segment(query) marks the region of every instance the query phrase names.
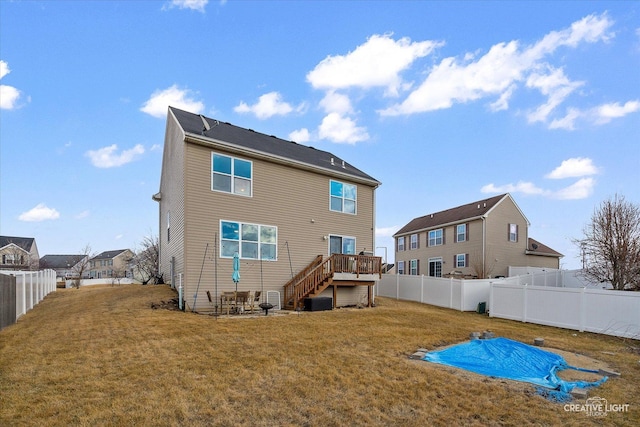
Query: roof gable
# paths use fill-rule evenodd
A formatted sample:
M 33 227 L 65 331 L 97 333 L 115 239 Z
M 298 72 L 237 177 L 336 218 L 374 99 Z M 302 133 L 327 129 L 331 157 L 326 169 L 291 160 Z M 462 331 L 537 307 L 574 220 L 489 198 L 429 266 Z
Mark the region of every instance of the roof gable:
M 128 249 L 120 249 L 122 250 L 117 250 L 105 251 L 96 256 L 92 258 L 92 260 L 107 259 L 112 259 L 116 257 L 126 251 L 128 251 Z
M 337 173 L 368 181 L 373 185 L 380 185 L 379 181 L 340 158 L 328 152 L 294 142 L 281 139 L 272 135 L 268 135 L 220 121 L 174 108 L 169 106 L 169 109 L 184 132 L 212 143 L 227 143 L 257 153 L 276 158 L 284 159 L 315 168 Z
M 393 235 L 396 236 L 408 233 L 432 228 L 448 224 L 466 221 L 488 215 L 501 201 L 510 196 L 507 194 L 500 195 L 459 206 L 449 209 L 415 218 Z
M 30 252 L 32 247 L 34 243 L 34 238 L 17 237 L 7 236 L 0 236 L 0 249 L 12 244 L 27 252 Z

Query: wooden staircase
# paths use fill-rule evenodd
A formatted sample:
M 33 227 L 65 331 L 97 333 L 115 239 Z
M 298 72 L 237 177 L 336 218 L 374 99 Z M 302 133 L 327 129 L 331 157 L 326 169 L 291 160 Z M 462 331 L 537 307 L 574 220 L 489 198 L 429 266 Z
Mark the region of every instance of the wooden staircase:
M 284 308 L 294 310 L 299 308 L 304 298 L 315 297 L 319 295 L 328 287 L 333 284 L 335 273 L 346 273 L 355 274 L 357 278 L 361 274 L 378 274 L 381 278 L 382 268 L 381 258 L 372 256 L 339 254 L 332 254 L 331 256 L 323 260 L 323 256 L 319 255 L 306 267 L 284 285 Z

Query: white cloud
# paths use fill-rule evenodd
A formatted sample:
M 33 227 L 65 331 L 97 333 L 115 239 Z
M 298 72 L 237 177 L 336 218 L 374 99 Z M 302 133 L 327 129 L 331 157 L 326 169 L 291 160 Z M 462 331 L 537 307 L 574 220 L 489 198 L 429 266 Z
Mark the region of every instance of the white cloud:
M 274 91 L 263 95 L 259 97 L 258 102 L 250 106 L 243 102 L 234 108 L 234 111 L 238 113 L 253 113 L 259 119 L 266 119 L 276 115 L 284 116 L 294 111 L 300 112 L 305 108 L 304 103 L 294 108 L 288 103 L 283 101 L 280 93 Z
M 302 143 L 308 142 L 311 138 L 310 132 L 305 128 L 301 128 L 303 129 L 296 130 L 290 133 L 289 136 L 290 140 L 295 142 Z
M 536 88 L 544 95 L 548 96 L 547 102 L 538 107 L 535 111 L 527 114 L 527 118 L 530 123 L 537 122 L 546 122 L 548 117 L 558 105 L 559 105 L 576 89 L 584 84 L 584 82 L 572 82 L 566 77 L 562 68 L 554 70 L 551 66 L 547 66 L 548 73 L 544 74 L 533 72 L 527 79 L 526 86 L 530 88 Z
M 396 96 L 403 82 L 399 74 L 410 66 L 416 59 L 426 56 L 443 43 L 433 41 L 412 42 L 407 36 L 396 41 L 388 34 L 384 35 L 373 35 L 363 44 L 357 47 L 354 51 L 344 55 L 329 56 L 323 60 L 311 71 L 307 75 L 307 79 L 314 88 L 332 90 L 353 87 L 367 88 L 378 87 L 386 88 L 388 94 Z
M 167 113 L 168 107 L 170 106 L 194 113 L 200 114 L 205 108 L 203 103 L 194 99 L 191 93 L 188 89 L 180 89 L 176 84 L 164 90 L 156 90 L 144 104 L 140 110 L 154 117 L 161 118 L 165 118 Z
M 549 129 L 555 129 L 574 130 L 576 121 L 584 115 L 579 109 L 575 108 L 569 108 L 566 115 L 561 118 L 552 120 L 549 125 Z
M 545 178 L 554 179 L 572 178 L 592 175 L 600 173 L 599 172 L 598 168 L 593 164 L 592 159 L 588 158 L 576 157 L 578 158 L 572 158 L 562 161 L 561 165 L 557 167 L 551 172 L 545 176 Z
M 89 217 L 90 213 L 90 211 L 89 210 L 85 210 L 75 215 L 75 219 L 83 219 Z
M 597 124 L 602 124 L 610 122 L 614 118 L 618 118 L 623 117 L 628 114 L 636 112 L 640 110 L 640 101 L 635 100 L 633 101 L 629 101 L 622 105 L 615 103 L 604 104 L 596 108 L 594 111 L 596 117 L 595 122 Z
M 324 98 L 320 101 L 320 105 L 324 110 L 327 113 L 349 114 L 353 112 L 353 109 L 349 97 L 331 90 L 327 92 Z
M 19 215 L 18 219 L 22 221 L 31 222 L 39 222 L 41 221 L 58 219 L 60 216 L 59 212 L 55 209 L 47 207 L 44 203 L 41 203 L 36 206 L 30 210 L 23 213 Z
M 92 164 L 99 168 L 105 168 L 118 167 L 131 162 L 144 153 L 145 151 L 143 146 L 139 144 L 128 150 L 125 150 L 119 153 L 117 151 L 118 146 L 115 144 L 101 148 L 97 150 L 90 150 L 85 155 L 90 158 Z
M 553 198 L 565 200 L 570 200 L 583 199 L 589 197 L 593 192 L 593 188 L 595 185 L 595 180 L 592 178 L 582 178 L 572 185 L 558 191 L 552 194 Z
M 548 33 L 540 42 L 521 48 L 519 42 L 499 43 L 491 47 L 487 53 L 474 61 L 476 54 L 466 53 L 461 60 L 451 56 L 444 59 L 430 70 L 426 78 L 404 101 L 378 112 L 383 115 L 405 115 L 449 108 L 455 103 L 464 103 L 487 97 L 497 96 L 498 100 L 490 104 L 490 108 L 495 111 L 506 109 L 508 100 L 518 85 L 527 80 L 528 76 L 546 65 L 542 60 L 561 46 L 574 47 L 581 43 L 592 43 L 600 41 L 607 41 L 614 35 L 607 31 L 613 23 L 606 14 L 589 16 L 572 24 L 570 28 L 561 31 Z M 537 89 L 546 90 L 550 100 L 531 116 L 537 120 L 545 120 L 551 111 L 570 93 L 583 82 L 553 81 L 563 76 L 556 72 L 545 80 L 537 79 Z
M 318 130 L 320 139 L 327 139 L 334 142 L 352 144 L 370 139 L 365 127 L 358 127 L 355 122 L 355 121 L 347 117 L 343 117 L 337 113 L 329 113 L 323 120 Z
M 204 13 L 206 5 L 207 5 L 209 0 L 171 0 L 168 6 L 163 6 L 163 10 L 167 10 L 177 6 L 180 9 L 189 9 L 198 11 Z
M 531 195 L 545 195 L 549 193 L 548 191 L 538 187 L 534 184 L 530 182 L 523 182 L 521 181 L 516 184 L 508 184 L 497 186 L 492 183 L 486 185 L 481 188 L 481 193 L 521 193 Z
M 0 85 L 0 109 L 5 109 L 9 110 L 17 108 L 17 104 L 20 97 L 21 93 L 18 89 L 12 86 L 4 85 Z M 4 77 L 11 72 L 7 62 L 0 60 L 0 79 Z

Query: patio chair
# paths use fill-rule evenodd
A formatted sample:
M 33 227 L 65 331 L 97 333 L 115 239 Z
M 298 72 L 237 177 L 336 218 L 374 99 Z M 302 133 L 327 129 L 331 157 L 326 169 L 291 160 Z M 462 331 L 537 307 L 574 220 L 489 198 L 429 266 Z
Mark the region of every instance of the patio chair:
M 235 292 L 222 292 L 221 297 L 220 295 L 221 305 L 221 311 L 225 306 L 227 311 L 226 315 L 230 315 L 230 310 L 233 305 L 234 304 L 236 299 L 235 294 Z
M 249 291 L 244 291 L 240 292 L 236 292 L 236 300 L 237 306 L 238 308 L 242 307 L 240 312 L 244 312 L 245 308 L 245 306 L 249 300 Z

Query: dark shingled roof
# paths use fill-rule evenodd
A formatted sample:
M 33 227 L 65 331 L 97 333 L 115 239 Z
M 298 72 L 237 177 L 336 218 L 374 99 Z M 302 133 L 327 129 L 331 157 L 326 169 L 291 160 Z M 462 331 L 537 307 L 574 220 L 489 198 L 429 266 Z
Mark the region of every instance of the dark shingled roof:
M 527 250 L 534 254 L 550 256 L 563 257 L 564 255 L 558 252 L 536 240 L 528 237 L 528 243 Z
M 196 114 L 177 109 L 173 107 L 169 107 L 179 124 L 186 133 L 215 140 L 229 143 L 255 151 L 270 155 L 345 174 L 351 175 L 358 178 L 371 181 L 375 186 L 380 184 L 377 180 L 347 162 L 328 152 L 300 144 L 257 132 Z
M 46 255 L 40 258 L 40 264 L 41 268 L 63 269 L 67 268 L 72 267 L 82 260 L 86 255 Z
M 0 249 L 13 243 L 14 244 L 29 253 L 34 242 L 34 238 L 17 237 L 7 236 L 0 236 Z
M 122 253 L 126 251 L 128 249 L 120 249 L 122 250 L 117 250 L 105 251 L 96 256 L 92 258 L 92 260 L 105 259 L 111 259 Z
M 412 232 L 431 228 L 446 224 L 464 221 L 484 215 L 488 212 L 504 198 L 507 194 L 500 195 L 474 202 L 446 210 L 423 216 L 414 219 L 393 235 L 396 236 Z

